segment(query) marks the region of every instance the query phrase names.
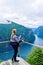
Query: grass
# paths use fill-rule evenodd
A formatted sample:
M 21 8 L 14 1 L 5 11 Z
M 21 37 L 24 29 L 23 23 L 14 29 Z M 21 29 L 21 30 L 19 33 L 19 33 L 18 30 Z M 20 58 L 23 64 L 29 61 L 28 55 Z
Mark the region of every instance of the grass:
M 2 61 L 3 60 L 0 60 L 0 64 Z

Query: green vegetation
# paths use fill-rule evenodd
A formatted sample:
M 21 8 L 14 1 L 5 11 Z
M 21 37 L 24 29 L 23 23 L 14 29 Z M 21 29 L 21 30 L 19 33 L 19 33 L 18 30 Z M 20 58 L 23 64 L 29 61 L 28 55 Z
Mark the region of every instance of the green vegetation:
M 0 60 L 0 64 L 2 61 L 3 60 Z
M 27 62 L 31 64 L 29 65 L 43 65 L 43 49 L 41 48 L 35 47 L 31 53 L 30 53 L 28 57 Z

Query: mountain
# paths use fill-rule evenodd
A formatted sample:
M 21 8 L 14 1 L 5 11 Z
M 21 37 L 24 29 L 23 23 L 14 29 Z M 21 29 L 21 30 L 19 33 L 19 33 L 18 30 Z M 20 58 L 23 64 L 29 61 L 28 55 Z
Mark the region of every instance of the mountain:
M 10 40 L 10 37 L 12 29 L 16 28 L 17 30 L 17 36 L 18 34 L 21 35 L 24 40 L 29 42 L 33 43 L 35 39 L 35 37 L 33 33 L 32 29 L 24 27 L 24 26 L 17 24 L 12 21 L 6 20 L 9 22 L 11 22 L 11 24 L 0 24 L 0 41 L 9 40 Z
M 43 26 L 39 26 L 35 31 L 38 37 L 42 38 L 43 40 Z
M 36 34 L 36 29 L 38 28 L 31 28 L 34 34 Z

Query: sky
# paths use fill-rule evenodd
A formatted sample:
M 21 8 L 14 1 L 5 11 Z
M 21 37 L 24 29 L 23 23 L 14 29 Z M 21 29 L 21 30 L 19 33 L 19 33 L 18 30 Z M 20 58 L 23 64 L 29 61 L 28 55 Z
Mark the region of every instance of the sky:
M 31 27 L 36 28 L 34 27 L 42 26 L 43 24 L 43 0 L 0 0 L 0 20 L 2 18 L 11 20 L 19 24 L 23 25 L 27 27 Z M 3 23 L 5 23 L 4 21 Z M 1 22 L 2 22 L 2 21 L 1 20 Z

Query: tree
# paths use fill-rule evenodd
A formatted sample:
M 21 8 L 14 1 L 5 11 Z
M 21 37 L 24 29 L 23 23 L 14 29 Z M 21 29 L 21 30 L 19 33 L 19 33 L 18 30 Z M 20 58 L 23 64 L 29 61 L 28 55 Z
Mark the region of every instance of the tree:
M 43 65 L 43 49 L 41 48 L 35 47 L 29 55 L 27 59 L 27 62 L 31 64 L 29 65 Z

